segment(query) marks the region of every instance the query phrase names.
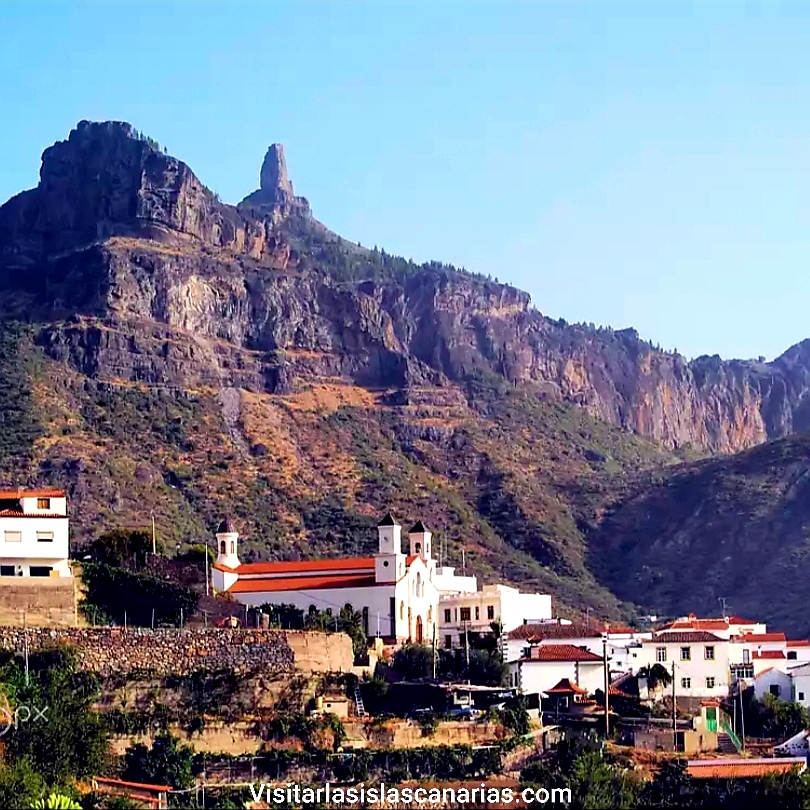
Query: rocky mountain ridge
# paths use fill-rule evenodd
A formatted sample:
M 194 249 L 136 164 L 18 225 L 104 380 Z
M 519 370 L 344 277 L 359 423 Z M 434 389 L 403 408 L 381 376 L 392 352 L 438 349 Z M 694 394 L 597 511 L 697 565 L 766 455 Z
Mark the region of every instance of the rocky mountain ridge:
M 260 188 L 235 207 L 223 204 L 184 163 L 160 151 L 123 122 L 84 123 L 44 152 L 39 187 L 16 196 L 0 208 L 0 304 L 4 317 L 27 317 L 49 323 L 39 338 L 51 355 L 93 374 L 183 386 L 202 379 L 272 391 L 289 390 L 309 375 L 341 376 L 364 386 L 406 388 L 410 385 L 462 380 L 472 373 L 496 374 L 516 385 L 533 383 L 546 395 L 579 404 L 594 416 L 676 448 L 688 446 L 707 452 L 731 452 L 810 426 L 810 342 L 799 343 L 771 364 L 701 357 L 689 363 L 681 356 L 658 351 L 631 331 L 596 330 L 552 320 L 533 309 L 527 293 L 462 272 L 422 267 L 388 278 L 312 218 L 307 200 L 294 195 L 281 146 L 270 146 L 261 170 Z M 336 277 L 329 262 L 336 254 L 346 261 L 369 265 L 369 278 L 347 283 Z M 132 348 L 145 334 L 156 335 L 163 356 L 146 359 Z M 320 262 L 301 242 L 301 235 L 330 254 Z

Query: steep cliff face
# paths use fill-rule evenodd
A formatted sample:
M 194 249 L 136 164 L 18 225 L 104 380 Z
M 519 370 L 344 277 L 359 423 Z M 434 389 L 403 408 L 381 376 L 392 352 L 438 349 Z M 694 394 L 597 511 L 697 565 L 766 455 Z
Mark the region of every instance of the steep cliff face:
M 0 314 L 42 323 L 37 340 L 51 355 L 92 376 L 185 386 L 204 383 L 263 391 L 290 391 L 314 376 L 336 376 L 370 388 L 439 385 L 483 374 L 500 376 L 517 386 L 531 383 L 541 396 L 573 402 L 602 420 L 678 448 L 688 445 L 710 452 L 730 452 L 810 426 L 810 346 L 801 343 L 771 364 L 703 357 L 688 364 L 682 357 L 657 351 L 631 331 L 595 330 L 554 321 L 532 308 L 527 293 L 437 264 L 418 267 L 348 245 L 311 218 L 308 201 L 294 195 L 281 145 L 270 146 L 260 172 L 260 188 L 235 207 L 222 204 L 182 162 L 166 154 L 123 122 L 80 123 L 67 139 L 44 151 L 39 187 L 19 194 L 0 208 Z

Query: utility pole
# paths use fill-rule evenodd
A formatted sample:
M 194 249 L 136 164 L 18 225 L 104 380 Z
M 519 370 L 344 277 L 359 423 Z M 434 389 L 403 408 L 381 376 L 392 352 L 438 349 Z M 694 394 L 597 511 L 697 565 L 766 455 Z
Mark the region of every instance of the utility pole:
M 470 666 L 469 643 L 468 628 L 465 622 L 465 648 L 466 670 L 467 682 L 469 686 L 470 683 Z
M 209 594 L 209 557 L 208 553 L 209 547 L 206 539 L 205 548 L 205 592 L 207 597 Z
M 432 643 L 432 675 L 434 682 L 437 677 L 437 648 L 436 629 L 436 625 L 434 622 L 433 626 Z
M 27 629 L 27 615 L 24 611 L 23 616 L 24 642 L 24 656 L 25 678 L 25 683 L 27 687 L 29 683 L 29 653 Z
M 609 720 L 609 674 L 607 650 L 607 635 L 605 634 L 602 639 L 603 645 L 604 692 L 605 729 L 605 740 L 609 738 L 610 727 Z
M 673 742 L 673 752 L 677 751 L 677 725 L 676 716 L 677 712 L 676 707 L 676 691 L 675 668 L 675 662 L 673 661 L 671 666 L 672 680 L 672 720 Z
M 741 682 L 738 682 L 738 691 L 740 708 L 741 730 L 741 737 L 742 753 L 746 752 L 745 751 L 745 727 L 744 722 L 743 701 L 742 686 Z
M 152 551 L 153 555 L 156 555 L 156 541 L 155 522 L 154 511 L 150 510 L 151 523 L 152 527 Z

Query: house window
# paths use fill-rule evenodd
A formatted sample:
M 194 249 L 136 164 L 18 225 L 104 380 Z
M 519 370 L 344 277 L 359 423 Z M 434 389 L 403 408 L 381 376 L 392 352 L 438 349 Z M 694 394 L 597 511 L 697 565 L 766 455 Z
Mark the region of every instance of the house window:
M 790 660 L 797 660 L 797 653 L 794 649 L 794 651 L 788 651 L 787 654 L 787 659 Z
M 667 652 L 665 647 L 656 647 L 656 661 L 660 663 L 666 662 L 667 658 Z
M 54 536 L 53 532 L 36 532 L 36 538 L 38 542 L 51 542 L 54 540 Z
M 682 647 L 680 653 L 680 657 L 682 661 L 691 661 L 691 647 Z
M 459 645 L 463 648 L 466 646 L 465 641 L 466 641 L 465 636 L 464 634 L 460 634 L 459 637 Z
M 449 609 L 445 609 L 444 612 L 444 617 L 445 623 L 450 623 L 451 621 L 451 610 Z
M 798 700 L 800 701 L 804 701 L 805 697 L 805 693 L 801 691 L 799 692 L 798 693 Z
M 4 536 L 5 542 L 22 542 L 22 533 L 19 531 L 5 531 Z
M 460 609 L 461 617 L 461 622 L 469 622 L 471 619 L 471 609 L 468 607 L 463 607 Z
M 715 660 L 715 646 L 705 646 L 705 660 Z
M 444 645 L 446 649 L 451 649 L 452 647 L 452 636 L 450 635 L 445 635 L 444 640 Z
M 480 609 L 477 605 L 475 608 L 475 619 L 476 621 L 480 620 Z
M 715 678 L 710 676 L 706 678 L 706 687 L 707 689 L 711 689 L 715 688 Z
M 495 609 L 493 605 L 488 605 L 487 608 L 487 619 L 492 622 L 495 618 Z
M 559 705 L 561 709 L 567 709 L 569 700 L 567 696 L 559 698 Z
M 681 679 L 681 687 L 684 689 L 691 689 L 691 678 L 686 677 Z
M 15 576 L 15 565 L 0 565 L 0 577 L 11 577 Z
M 769 690 L 770 694 L 776 697 L 779 697 L 780 693 L 780 686 L 777 684 L 774 684 L 770 685 Z
M 51 506 L 51 498 L 37 498 L 37 510 L 50 510 Z
M 30 577 L 49 577 L 52 570 L 50 566 L 30 566 Z
M 731 673 L 733 678 L 740 679 L 753 679 L 753 665 L 749 663 L 749 664 L 738 665 L 731 667 Z
M 746 664 L 750 663 L 750 650 L 744 648 L 743 653 L 743 663 Z

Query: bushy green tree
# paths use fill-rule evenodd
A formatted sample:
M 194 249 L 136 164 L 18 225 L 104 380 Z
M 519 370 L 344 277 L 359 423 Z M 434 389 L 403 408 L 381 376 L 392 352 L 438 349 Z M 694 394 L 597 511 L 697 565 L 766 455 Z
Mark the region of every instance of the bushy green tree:
M 42 776 L 27 758 L 20 758 L 11 760 L 0 765 L 0 807 L 6 808 L 23 807 L 33 807 L 36 801 L 43 797 L 45 790 L 45 782 Z
M 101 716 L 92 710 L 92 705 L 98 694 L 98 679 L 77 670 L 73 651 L 59 650 L 37 652 L 30 656 L 30 672 L 26 679 L 23 663 L 19 657 L 7 658 L 0 668 L 0 678 L 12 709 L 21 718 L 4 737 L 8 761 L 26 760 L 50 785 L 62 784 L 75 777 L 85 777 L 102 772 L 109 758 L 109 735 Z
M 156 784 L 166 784 L 178 789 L 188 789 L 194 784 L 193 767 L 194 754 L 192 747 L 181 743 L 179 739 L 167 733 L 156 737 L 150 749 L 143 744 L 137 744 L 128 748 L 125 754 L 125 763 L 124 778 L 131 781 Z
M 145 565 L 146 555 L 152 551 L 152 537 L 149 531 L 142 529 L 115 529 L 99 535 L 91 544 L 89 550 L 94 561 L 103 564 L 115 567 L 139 567 Z M 162 544 L 157 541 L 156 545 L 158 552 L 162 552 L 163 548 Z
M 432 677 L 434 656 L 432 648 L 419 644 L 406 644 L 396 651 L 392 660 L 392 667 L 399 675 L 408 680 L 416 680 Z

